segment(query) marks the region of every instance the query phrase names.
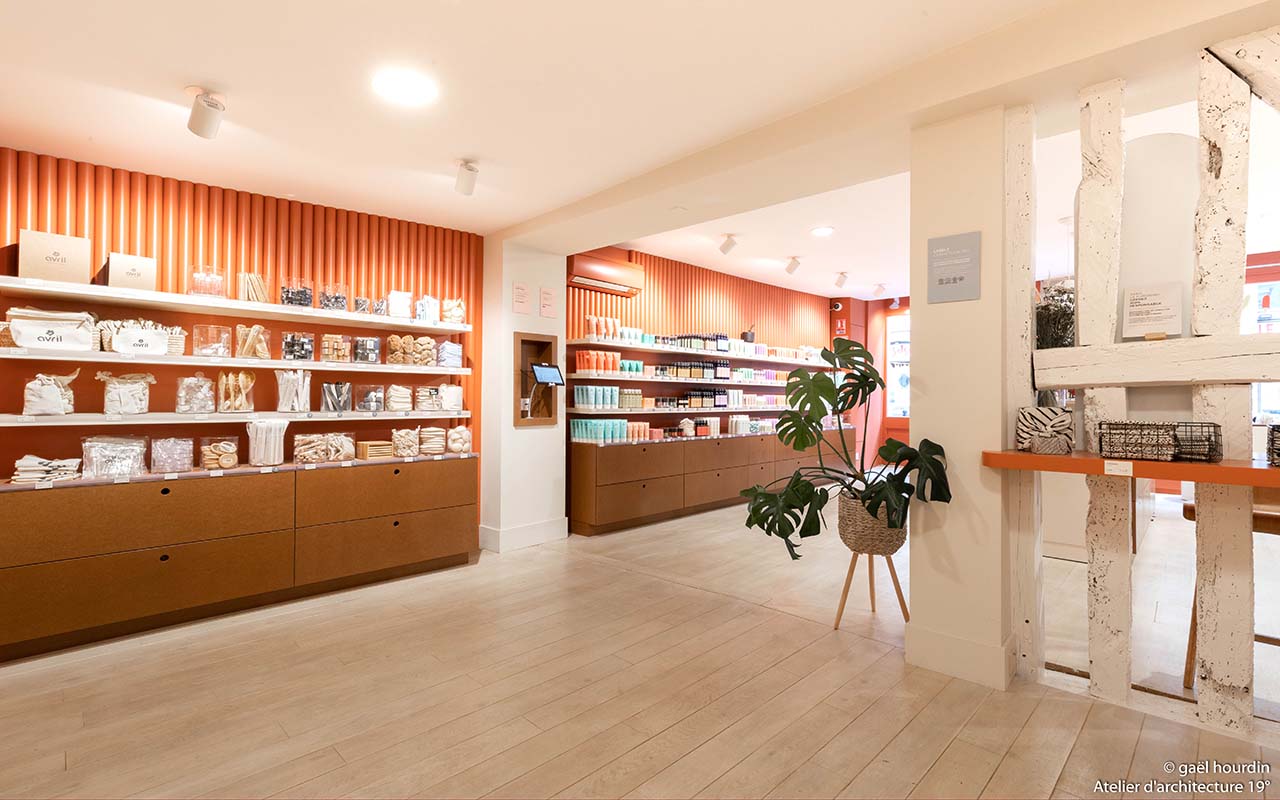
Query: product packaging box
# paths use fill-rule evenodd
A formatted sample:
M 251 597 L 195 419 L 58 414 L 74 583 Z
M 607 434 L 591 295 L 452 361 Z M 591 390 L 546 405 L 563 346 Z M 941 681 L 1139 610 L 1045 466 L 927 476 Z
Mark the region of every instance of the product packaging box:
M 90 283 L 92 272 L 90 265 L 91 244 L 89 239 L 28 230 L 19 231 L 18 277 L 86 284 Z
M 154 291 L 157 287 L 157 264 L 154 258 L 113 252 L 109 254 L 107 263 L 98 275 L 97 283 L 115 288 L 141 289 Z

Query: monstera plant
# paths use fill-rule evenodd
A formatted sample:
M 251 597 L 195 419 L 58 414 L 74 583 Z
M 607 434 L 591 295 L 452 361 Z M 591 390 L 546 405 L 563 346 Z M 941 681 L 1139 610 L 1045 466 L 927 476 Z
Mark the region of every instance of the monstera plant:
M 823 522 L 822 512 L 834 492 L 839 497 L 842 539 L 855 552 L 895 551 L 904 541 L 910 500 L 950 502 L 944 447 L 925 438 L 916 448 L 890 438 L 867 459 L 866 440 L 852 453 L 845 440 L 844 414 L 862 408 L 865 434 L 873 392 L 886 386 L 869 351 L 861 343 L 838 337 L 820 356 L 831 368 L 819 370 L 799 368 L 789 374 L 785 392 L 789 410 L 782 412 L 777 425 L 777 439 L 798 452 L 815 447 L 819 465 L 799 468 L 788 477 L 740 491 L 749 500 L 746 527 L 759 529 L 782 540 L 793 559 L 799 558 L 798 541 L 821 533 Z M 824 428 L 825 419 L 835 416 L 835 429 Z

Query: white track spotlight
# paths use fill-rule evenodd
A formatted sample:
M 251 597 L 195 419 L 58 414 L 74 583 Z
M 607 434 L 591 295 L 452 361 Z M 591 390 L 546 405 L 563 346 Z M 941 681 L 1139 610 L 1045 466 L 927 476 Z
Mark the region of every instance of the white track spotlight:
M 874 295 L 878 297 L 884 294 L 886 290 L 886 285 L 882 283 L 877 283 L 874 288 Z
M 848 277 L 846 272 L 839 272 L 835 281 L 835 286 L 838 288 L 843 288 L 847 281 L 847 277 Z
M 720 252 L 724 255 L 728 255 L 737 245 L 737 240 L 733 234 L 726 234 L 722 243 L 719 247 Z
M 890 309 L 895 310 L 899 309 L 901 304 L 900 303 L 900 298 L 895 296 L 889 307 Z
M 784 270 L 789 274 L 793 274 L 800 268 L 800 260 L 796 257 L 791 257 Z
M 188 129 L 193 133 L 203 138 L 212 140 L 216 137 L 219 130 L 222 117 L 225 110 L 225 104 L 219 99 L 200 87 L 188 87 L 198 90 L 194 97 L 187 125 Z
M 471 196 L 475 189 L 479 170 L 473 161 L 464 160 L 459 163 L 458 171 L 455 182 L 455 191 L 460 194 L 466 196 Z

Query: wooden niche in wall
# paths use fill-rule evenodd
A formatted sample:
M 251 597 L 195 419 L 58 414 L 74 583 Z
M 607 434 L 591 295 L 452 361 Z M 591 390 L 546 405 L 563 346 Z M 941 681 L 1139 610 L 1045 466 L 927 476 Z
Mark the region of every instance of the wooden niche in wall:
M 532 367 L 534 364 L 557 366 L 558 336 L 520 332 L 515 332 L 513 345 L 515 376 L 513 383 L 514 391 L 514 426 L 521 427 L 554 426 L 558 424 L 557 386 L 536 383 Z M 523 408 L 525 399 L 529 401 L 528 409 Z

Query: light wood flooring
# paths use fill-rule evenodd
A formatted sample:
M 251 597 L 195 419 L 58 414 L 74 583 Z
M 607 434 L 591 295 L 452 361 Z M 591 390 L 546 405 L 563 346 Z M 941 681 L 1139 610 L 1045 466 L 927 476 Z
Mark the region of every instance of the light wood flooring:
M 779 543 L 741 528 L 743 509 L 735 508 L 625 532 L 484 557 L 475 565 L 254 611 L 0 667 L 0 796 L 41 797 L 720 797 L 1089 797 L 1096 779 L 1164 777 L 1164 761 L 1269 759 L 1280 767 L 1280 753 L 1045 686 L 1019 685 L 1004 693 L 904 664 L 901 647 L 903 628 L 883 563 L 877 580 L 879 614 L 869 614 L 865 569 L 860 566 L 840 633 L 829 628 L 849 554 L 830 532 L 805 546 L 806 558 L 793 564 Z
M 1184 689 L 1182 680 L 1195 578 L 1195 525 L 1181 517 L 1181 499 L 1157 494 L 1156 515 L 1133 563 L 1133 682 L 1171 694 L 1194 698 L 1193 691 Z M 1044 564 L 1047 660 L 1081 670 L 1088 670 L 1087 635 L 1087 564 L 1046 557 Z M 1255 584 L 1255 623 L 1257 632 L 1280 636 L 1280 535 L 1254 534 Z M 1280 722 L 1280 648 L 1255 642 L 1255 709 L 1260 716 Z

